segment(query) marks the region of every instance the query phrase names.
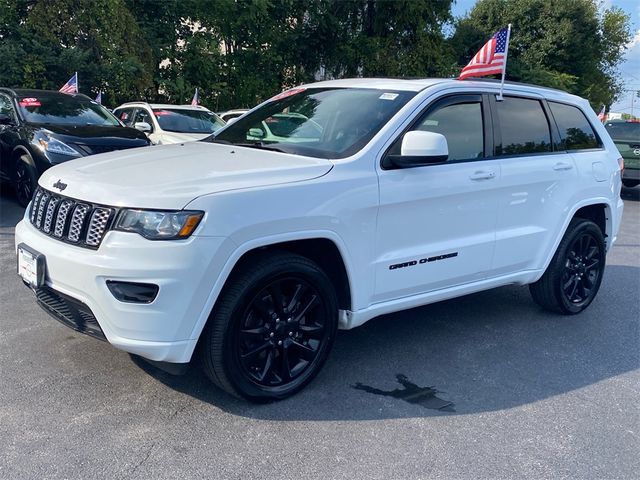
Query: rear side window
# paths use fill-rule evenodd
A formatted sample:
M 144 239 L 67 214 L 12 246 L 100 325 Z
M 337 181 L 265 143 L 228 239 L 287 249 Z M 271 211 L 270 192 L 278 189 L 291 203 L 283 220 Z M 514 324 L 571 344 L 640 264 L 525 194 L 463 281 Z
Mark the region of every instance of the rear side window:
M 596 148 L 600 147 L 598 139 L 591 125 L 581 110 L 574 106 L 553 102 L 548 102 L 559 129 L 563 150 L 576 150 Z
M 551 136 L 548 121 L 541 104 L 539 100 L 511 97 L 506 97 L 501 101 L 496 103 L 498 118 L 502 139 L 501 144 L 496 145 L 496 155 L 511 155 L 547 152 L 552 151 Z

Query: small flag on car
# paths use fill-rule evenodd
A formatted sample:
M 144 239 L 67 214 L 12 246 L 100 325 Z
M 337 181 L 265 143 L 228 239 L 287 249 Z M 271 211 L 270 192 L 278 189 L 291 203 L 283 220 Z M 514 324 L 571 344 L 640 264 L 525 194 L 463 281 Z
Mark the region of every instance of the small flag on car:
M 605 122 L 607 117 L 606 112 L 606 107 L 607 106 L 603 105 L 601 110 L 598 114 L 598 119 L 602 122 L 604 123 Z
M 503 28 L 494 34 L 490 40 L 481 48 L 471 60 L 462 70 L 457 80 L 462 80 L 472 77 L 479 77 L 496 74 L 502 74 L 501 87 L 499 99 L 501 100 L 506 68 L 508 49 L 511 30 L 511 23 L 507 27 Z
M 198 88 L 196 87 L 194 95 L 192 100 L 191 103 L 192 106 L 195 106 L 199 104 L 199 97 Z
M 102 100 L 101 91 L 99 91 L 95 99 L 95 102 L 99 104 L 102 104 Z
M 78 84 L 77 71 L 59 90 L 59 92 L 66 93 L 78 93 Z

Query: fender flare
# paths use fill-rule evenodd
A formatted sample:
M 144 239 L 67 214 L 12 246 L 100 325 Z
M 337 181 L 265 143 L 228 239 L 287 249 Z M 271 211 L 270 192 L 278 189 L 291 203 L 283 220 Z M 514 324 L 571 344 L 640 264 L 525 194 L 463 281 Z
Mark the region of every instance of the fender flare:
M 205 326 L 223 288 L 239 260 L 248 252 L 264 247 L 268 247 L 272 245 L 287 242 L 316 239 L 325 239 L 333 242 L 342 258 L 346 273 L 350 292 L 353 300 L 353 269 L 346 244 L 337 233 L 327 230 L 313 230 L 306 231 L 291 232 L 253 239 L 238 245 L 231 255 L 227 259 L 195 323 L 189 338 L 194 341 L 199 338 Z

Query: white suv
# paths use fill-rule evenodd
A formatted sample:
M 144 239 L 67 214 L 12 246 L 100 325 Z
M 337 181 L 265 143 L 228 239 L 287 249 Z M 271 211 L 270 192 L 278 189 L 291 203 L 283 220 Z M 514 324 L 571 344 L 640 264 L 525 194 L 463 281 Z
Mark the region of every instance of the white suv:
M 317 83 L 293 89 L 270 99 L 206 141 L 106 154 L 56 165 L 42 176 L 34 200 L 15 230 L 19 275 L 34 290 L 38 303 L 61 322 L 171 370 L 182 370 L 198 349 L 208 376 L 225 391 L 256 401 L 285 398 L 301 389 L 318 373 L 328 354 L 338 328 L 351 329 L 376 316 L 508 284 L 529 284 L 533 298 L 542 307 L 563 314 L 576 314 L 592 303 L 602 280 L 606 253 L 615 241 L 622 215 L 620 155 L 586 100 L 563 92 L 519 84 L 506 84 L 503 99 L 497 98 L 499 85 L 488 81 L 355 79 Z M 277 142 L 256 139 L 256 131 L 266 124 L 279 131 Z M 284 114 L 300 114 L 292 124 Z
M 118 119 L 127 126 L 135 128 L 145 133 L 153 144 L 157 145 L 179 143 L 204 139 L 225 125 L 225 121 L 203 106 L 195 105 L 183 105 L 149 104 L 145 102 L 130 102 L 117 107 L 113 112 Z

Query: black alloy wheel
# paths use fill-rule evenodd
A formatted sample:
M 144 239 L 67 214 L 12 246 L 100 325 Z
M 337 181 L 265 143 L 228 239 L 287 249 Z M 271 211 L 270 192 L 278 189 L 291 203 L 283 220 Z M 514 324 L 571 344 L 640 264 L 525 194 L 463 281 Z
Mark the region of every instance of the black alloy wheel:
M 235 333 L 233 341 L 236 358 L 244 376 L 259 385 L 269 387 L 278 387 L 287 385 L 305 373 L 313 363 L 327 338 L 330 329 L 324 327 L 328 315 L 326 303 L 316 288 L 303 278 L 292 276 L 284 276 L 273 280 L 261 290 L 249 303 L 241 316 L 240 327 Z
M 334 286 L 319 266 L 307 258 L 296 254 L 278 251 L 267 251 L 252 256 L 243 262 L 229 278 L 218 299 L 201 337 L 200 352 L 204 371 L 215 384 L 229 393 L 256 402 L 263 402 L 287 398 L 302 389 L 317 375 L 327 358 L 336 334 L 338 319 L 338 304 Z
M 21 206 L 26 208 L 33 196 L 37 185 L 36 175 L 34 169 L 27 162 L 25 156 L 22 156 L 16 163 L 15 191 L 18 202 Z
M 597 240 L 590 232 L 586 232 L 577 237 L 568 249 L 566 256 L 565 267 L 562 277 L 562 291 L 565 297 L 566 301 L 578 307 L 590 301 L 595 292 L 594 288 L 599 282 L 601 273 L 600 262 L 603 261 L 603 253 Z
M 588 307 L 595 297 L 599 289 L 604 272 L 606 257 L 606 247 L 603 233 L 593 221 L 575 217 L 570 223 L 550 263 L 542 277 L 536 282 L 529 286 L 534 301 L 547 310 L 569 315 L 576 314 Z

